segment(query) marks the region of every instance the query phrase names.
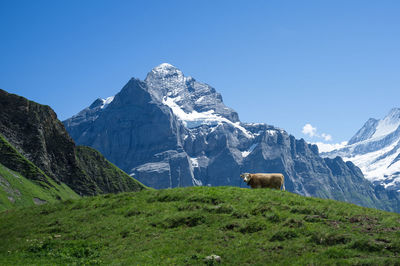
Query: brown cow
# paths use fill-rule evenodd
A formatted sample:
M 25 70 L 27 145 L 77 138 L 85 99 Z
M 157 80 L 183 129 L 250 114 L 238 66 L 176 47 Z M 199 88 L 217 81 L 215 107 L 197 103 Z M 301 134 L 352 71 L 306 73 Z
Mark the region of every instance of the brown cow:
M 257 173 L 253 174 L 249 173 L 244 173 L 240 175 L 247 184 L 251 186 L 251 188 L 272 188 L 281 190 L 280 189 L 282 188 L 283 192 L 285 190 L 284 179 L 284 178 L 283 174 L 277 173 Z

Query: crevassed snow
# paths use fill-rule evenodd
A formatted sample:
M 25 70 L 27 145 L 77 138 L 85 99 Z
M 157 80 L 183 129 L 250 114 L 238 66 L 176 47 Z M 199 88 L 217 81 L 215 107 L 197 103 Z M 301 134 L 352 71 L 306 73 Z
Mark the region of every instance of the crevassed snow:
M 107 99 L 102 99 L 103 103 L 101 107 L 101 109 L 103 109 L 107 107 L 114 99 L 115 96 L 111 96 L 109 97 L 105 98 Z
M 371 181 L 375 181 L 382 180 L 386 179 L 385 175 L 387 176 L 399 171 L 399 167 L 400 165 L 396 163 L 390 166 L 392 162 L 398 154 L 398 152 L 394 153 L 379 160 L 377 160 L 378 157 L 392 150 L 397 145 L 398 141 L 382 149 L 377 151 L 351 157 L 344 157 L 343 159 L 346 161 L 351 161 L 361 169 L 364 174 L 365 178 Z
M 193 128 L 198 126 L 202 124 L 211 125 L 217 125 L 223 122 L 231 125 L 243 132 L 244 135 L 248 138 L 254 138 L 253 134 L 248 131 L 240 125 L 240 121 L 235 123 L 229 120 L 214 113 L 214 110 L 210 110 L 205 112 L 201 112 L 193 111 L 187 114 L 176 102 L 178 98 L 164 97 L 162 102 L 170 108 L 173 112 L 183 123 L 187 128 Z
M 251 152 L 253 152 L 256 147 L 258 144 L 258 143 L 251 145 L 249 149 L 250 150 L 244 151 L 242 153 L 242 157 L 244 157 L 244 158 L 248 156 Z

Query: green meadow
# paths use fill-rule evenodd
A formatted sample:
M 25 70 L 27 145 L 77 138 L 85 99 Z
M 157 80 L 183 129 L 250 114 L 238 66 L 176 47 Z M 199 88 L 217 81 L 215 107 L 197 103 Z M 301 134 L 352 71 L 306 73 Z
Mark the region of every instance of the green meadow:
M 23 265 L 27 264 L 44 265 L 64 264 L 75 265 L 89 264 L 112 265 L 192 265 L 213 264 L 217 262 L 203 260 L 207 256 L 215 254 L 221 257 L 221 265 L 325 265 L 340 264 L 363 265 L 400 265 L 400 215 L 336 201 L 301 196 L 288 192 L 266 189 L 255 190 L 232 187 L 190 187 L 176 189 L 154 190 L 71 199 L 56 203 L 7 210 L 0 212 L 0 265 Z

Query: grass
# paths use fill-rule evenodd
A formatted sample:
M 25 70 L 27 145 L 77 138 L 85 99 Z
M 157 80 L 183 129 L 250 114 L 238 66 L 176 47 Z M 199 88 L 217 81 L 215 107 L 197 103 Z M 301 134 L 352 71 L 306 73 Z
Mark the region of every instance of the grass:
M 221 256 L 221 264 L 232 265 L 302 265 L 306 264 L 399 265 L 400 257 L 400 215 L 336 201 L 305 197 L 287 192 L 265 189 L 254 190 L 231 187 L 192 187 L 164 190 L 144 190 L 139 192 L 103 195 L 20 209 L 0 212 L 0 265 L 38 264 L 43 265 L 67 264 L 180 265 L 202 265 L 205 257 L 214 254 Z
M 40 181 L 34 181 L 27 179 L 18 173 L 11 170 L 1 164 L 0 165 L 0 211 L 13 208 L 35 205 L 35 198 L 37 202 L 44 201 L 49 203 L 53 203 L 60 200 L 64 200 L 78 198 L 79 196 L 63 183 L 58 184 L 49 178 L 47 183 Z

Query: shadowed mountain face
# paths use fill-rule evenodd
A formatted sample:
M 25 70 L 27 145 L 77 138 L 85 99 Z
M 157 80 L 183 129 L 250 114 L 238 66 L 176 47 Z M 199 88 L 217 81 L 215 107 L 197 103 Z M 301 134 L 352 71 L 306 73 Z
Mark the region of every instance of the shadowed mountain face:
M 76 147 L 73 141 L 51 108 L 28 100 L 22 97 L 0 90 L 0 136 L 4 137 L 4 143 L 10 146 L 7 153 L 0 153 L 0 163 L 7 167 L 24 175 L 27 179 L 46 182 L 47 176 L 60 184 L 65 183 L 77 193 L 83 195 L 91 195 L 109 192 L 132 191 L 144 187 L 135 180 L 119 170 L 114 172 L 110 169 L 117 168 L 108 162 L 104 162 L 103 156 L 96 151 Z M 91 162 L 89 163 L 80 161 L 82 157 Z M 9 158 L 20 158 L 21 163 Z M 35 170 L 34 174 L 29 172 L 29 168 Z M 12 154 L 13 149 L 18 155 Z M 108 180 L 105 186 L 103 180 Z M 41 171 L 35 171 L 37 167 Z
M 388 199 L 388 195 L 383 195 L 384 200 L 379 200 L 371 183 L 365 180 L 360 170 L 351 163 L 345 163 L 341 158 L 323 159 L 319 155 L 317 146 L 308 144 L 303 140 L 298 140 L 283 130 L 266 124 L 251 124 L 239 122 L 238 113 L 224 105 L 220 94 L 213 88 L 190 77 L 185 77 L 180 70 L 169 64 L 162 64 L 152 69 L 145 80 L 131 79 L 117 95 L 104 99 L 98 99 L 90 106 L 71 118 L 66 120 L 64 124 L 74 140 L 79 144 L 90 146 L 98 150 L 108 159 L 119 167 L 145 184 L 155 188 L 202 185 L 208 186 L 232 185 L 246 187 L 239 175 L 243 172 L 279 172 L 285 174 L 287 190 L 304 195 L 337 199 L 371 207 L 393 210 L 393 206 L 384 202 Z

